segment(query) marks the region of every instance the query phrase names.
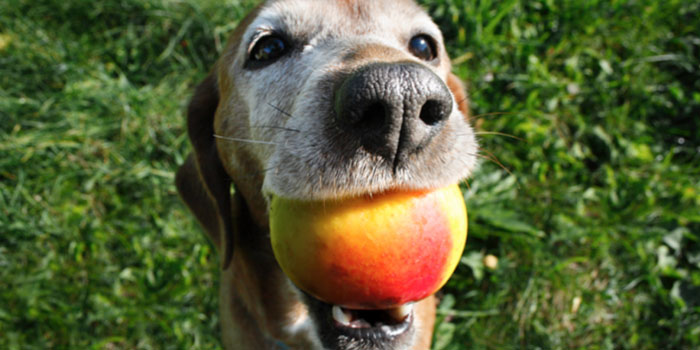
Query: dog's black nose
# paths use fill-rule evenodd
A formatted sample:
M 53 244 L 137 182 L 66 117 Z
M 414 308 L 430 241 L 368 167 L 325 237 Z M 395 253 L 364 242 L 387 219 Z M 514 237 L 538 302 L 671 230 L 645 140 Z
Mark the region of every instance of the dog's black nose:
M 374 63 L 366 66 L 349 75 L 342 83 L 335 93 L 335 110 L 339 125 L 346 132 L 353 133 L 366 151 L 379 155 L 392 163 L 395 171 L 408 156 L 418 152 L 427 145 L 442 128 L 452 111 L 452 97 L 447 86 L 437 75 L 424 66 L 414 63 Z

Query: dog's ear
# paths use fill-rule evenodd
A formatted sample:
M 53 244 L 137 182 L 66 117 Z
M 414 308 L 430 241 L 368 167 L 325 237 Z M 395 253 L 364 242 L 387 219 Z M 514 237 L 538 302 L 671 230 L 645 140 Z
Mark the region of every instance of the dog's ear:
M 460 110 L 465 117 L 465 118 L 469 119 L 469 103 L 468 98 L 465 87 L 463 83 L 455 74 L 449 72 L 447 80 L 447 85 L 450 90 L 454 96 Z
M 176 186 L 180 195 L 201 224 L 222 255 L 222 263 L 223 269 L 227 268 L 233 255 L 234 241 L 234 234 L 232 224 L 232 209 L 236 209 L 240 196 L 235 194 L 232 204 L 231 191 L 231 180 L 224 168 L 219 157 L 214 135 L 214 118 L 219 101 L 219 93 L 215 74 L 212 73 L 198 85 L 188 107 L 187 118 L 188 134 L 194 150 L 177 172 L 176 179 Z

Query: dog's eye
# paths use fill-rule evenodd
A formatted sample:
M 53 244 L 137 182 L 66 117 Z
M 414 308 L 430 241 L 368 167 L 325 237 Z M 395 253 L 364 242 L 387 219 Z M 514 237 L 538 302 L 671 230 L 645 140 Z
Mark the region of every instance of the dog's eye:
M 286 53 L 288 49 L 288 44 L 284 39 L 277 35 L 272 34 L 261 38 L 257 41 L 251 50 L 249 56 L 249 61 L 257 63 L 271 63 Z
M 426 61 L 430 61 L 434 60 L 437 56 L 436 44 L 433 38 L 424 34 L 413 36 L 409 42 L 409 51 L 415 56 L 422 60 Z

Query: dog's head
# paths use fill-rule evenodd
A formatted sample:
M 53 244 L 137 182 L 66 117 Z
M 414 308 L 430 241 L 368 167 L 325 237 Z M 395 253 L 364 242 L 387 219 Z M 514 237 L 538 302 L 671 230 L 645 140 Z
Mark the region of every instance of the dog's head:
M 394 190 L 427 189 L 453 184 L 467 177 L 475 165 L 477 146 L 474 134 L 468 123 L 466 95 L 460 82 L 450 72 L 450 64 L 439 29 L 419 6 L 408 0 L 275 0 L 260 6 L 240 24 L 210 76 L 198 88 L 188 110 L 188 129 L 195 151 L 178 173 L 178 190 L 224 254 L 224 269 L 234 275 L 236 267 L 229 266 L 235 248 L 237 257 L 241 246 L 258 251 L 254 254 L 242 252 L 241 265 L 258 258 L 252 270 L 259 271 L 261 265 L 274 264 L 266 235 L 268 201 L 271 196 L 305 199 L 328 199 Z M 288 290 L 274 297 L 284 300 L 257 300 L 248 289 L 268 286 L 255 286 L 243 291 L 242 304 L 264 304 L 249 314 L 266 328 L 275 328 L 267 303 L 298 303 L 288 311 L 293 319 L 282 322 L 306 326 L 294 330 L 281 324 L 282 331 L 268 330 L 272 336 L 291 339 L 301 329 L 329 349 L 413 349 L 417 341 L 415 327 L 430 327 L 414 316 L 386 321 L 397 311 L 356 312 L 342 309 L 350 318 L 363 318 L 364 323 L 348 324 L 333 315 L 332 307 L 296 291 L 274 265 L 255 273 L 267 273 L 286 281 L 270 287 Z M 248 222 L 257 229 L 242 227 L 230 215 L 242 215 L 253 217 Z M 229 189 L 232 181 L 237 193 L 232 204 Z M 261 285 L 260 279 L 246 282 Z

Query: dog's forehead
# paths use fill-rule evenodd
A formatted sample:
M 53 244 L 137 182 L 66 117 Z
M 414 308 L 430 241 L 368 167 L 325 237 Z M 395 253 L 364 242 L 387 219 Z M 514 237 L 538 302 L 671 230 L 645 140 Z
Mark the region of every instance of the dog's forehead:
M 417 32 L 425 32 L 432 35 L 439 36 L 439 31 L 425 11 L 411 0 L 340 0 L 336 1 L 316 0 L 275 0 L 267 3 L 261 10 L 246 32 L 247 37 L 254 35 L 255 31 L 262 29 L 273 29 L 282 31 L 294 37 L 309 38 L 309 42 L 316 38 L 322 38 L 347 37 L 353 35 L 382 35 L 387 36 Z

